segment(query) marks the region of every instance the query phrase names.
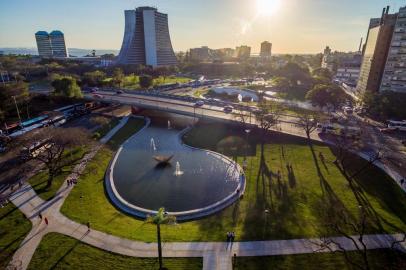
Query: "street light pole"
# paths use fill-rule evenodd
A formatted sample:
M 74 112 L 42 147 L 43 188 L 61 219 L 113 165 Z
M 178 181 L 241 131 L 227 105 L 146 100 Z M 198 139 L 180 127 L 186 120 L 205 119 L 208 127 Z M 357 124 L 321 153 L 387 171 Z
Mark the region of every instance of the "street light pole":
M 13 98 L 16 108 L 18 116 L 20 122 L 20 126 L 22 123 L 19 110 L 18 107 L 15 96 L 13 96 Z

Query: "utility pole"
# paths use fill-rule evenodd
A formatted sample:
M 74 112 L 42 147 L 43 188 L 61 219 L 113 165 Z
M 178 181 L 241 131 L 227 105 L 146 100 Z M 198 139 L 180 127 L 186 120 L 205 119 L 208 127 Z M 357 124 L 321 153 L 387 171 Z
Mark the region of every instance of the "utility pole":
M 20 126 L 22 123 L 19 110 L 18 107 L 15 96 L 13 96 L 13 98 L 16 108 L 18 116 L 20 122 Z

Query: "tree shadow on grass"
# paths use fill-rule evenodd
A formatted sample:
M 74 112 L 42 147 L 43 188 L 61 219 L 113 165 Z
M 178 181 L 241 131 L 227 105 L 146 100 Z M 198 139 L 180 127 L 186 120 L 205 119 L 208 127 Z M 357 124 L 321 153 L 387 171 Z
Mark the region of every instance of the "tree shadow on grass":
M 394 183 L 392 179 L 381 170 L 374 166 L 374 161 L 370 162 L 364 160 L 353 154 L 348 154 L 344 164 L 337 162 L 335 164 L 338 169 L 345 178 L 358 204 L 363 210 L 368 217 L 369 225 L 368 227 L 369 231 L 374 232 L 387 233 L 384 228 L 384 224 L 393 229 L 399 232 L 404 230 L 395 224 L 391 223 L 380 214 L 376 210 L 370 201 L 369 196 L 373 197 L 379 202 L 381 207 L 394 214 L 406 224 L 406 196 L 402 190 Z M 332 147 L 331 150 L 333 154 L 338 155 L 338 150 Z

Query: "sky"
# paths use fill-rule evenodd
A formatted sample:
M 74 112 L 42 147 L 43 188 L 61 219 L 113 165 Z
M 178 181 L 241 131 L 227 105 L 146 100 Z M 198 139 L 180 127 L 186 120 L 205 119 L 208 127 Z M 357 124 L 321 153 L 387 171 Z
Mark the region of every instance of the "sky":
M 260 43 L 265 40 L 273 42 L 273 53 L 319 53 L 328 44 L 333 50 L 346 51 L 356 51 L 361 38 L 366 36 L 370 17 L 380 17 L 383 7 L 390 4 L 392 12 L 406 5 L 405 0 L 260 0 L 10 0 L 0 0 L 0 47 L 36 47 L 34 33 L 39 30 L 51 31 L 57 29 L 64 32 L 67 47 L 89 49 L 120 49 L 124 30 L 124 10 L 146 5 L 157 7 L 159 11 L 168 14 L 171 39 L 175 51 L 184 51 L 192 47 L 208 46 L 213 49 L 248 45 L 252 47 L 252 52 L 259 52 Z M 279 1 L 276 6 L 272 1 Z

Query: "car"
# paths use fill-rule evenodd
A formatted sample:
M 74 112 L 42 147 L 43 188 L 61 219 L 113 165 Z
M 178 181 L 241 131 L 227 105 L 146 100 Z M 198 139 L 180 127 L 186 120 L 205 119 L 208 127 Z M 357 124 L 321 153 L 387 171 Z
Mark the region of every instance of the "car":
M 116 93 L 117 95 L 122 94 L 125 92 L 121 90 L 117 90 Z
M 232 112 L 234 108 L 233 107 L 228 105 L 229 106 L 225 106 L 223 110 L 225 113 L 231 113 Z
M 94 93 L 98 91 L 98 88 L 96 87 L 92 88 L 90 90 L 91 93 Z
M 198 101 L 193 105 L 196 107 L 200 107 L 204 105 L 205 104 L 204 101 L 200 100 Z
M 382 133 L 386 133 L 388 134 L 393 133 L 399 130 L 396 128 L 381 128 L 378 130 Z
M 93 97 L 95 98 L 102 99 L 105 97 L 99 94 L 94 94 Z

